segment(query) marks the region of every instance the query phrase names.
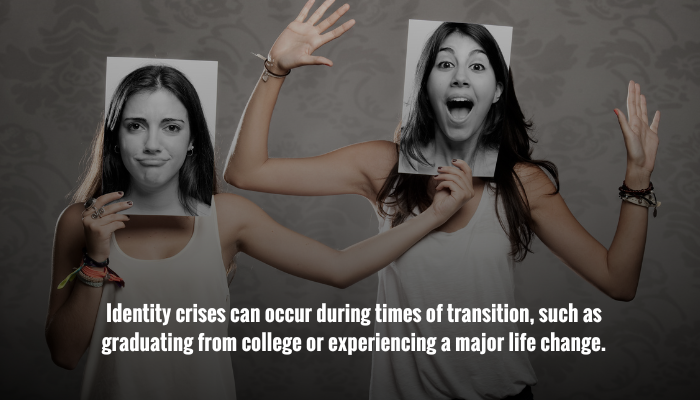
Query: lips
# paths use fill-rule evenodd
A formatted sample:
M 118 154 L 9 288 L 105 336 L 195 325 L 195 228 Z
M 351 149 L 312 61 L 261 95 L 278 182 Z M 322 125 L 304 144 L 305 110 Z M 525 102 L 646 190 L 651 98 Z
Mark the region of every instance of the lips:
M 452 118 L 456 121 L 462 121 L 466 119 L 474 106 L 473 101 L 466 97 L 451 97 L 446 101 L 446 105 L 449 113 Z
M 164 165 L 168 160 L 164 159 L 146 158 L 148 159 L 137 159 L 137 160 L 141 165 L 145 166 L 149 166 L 156 167 Z

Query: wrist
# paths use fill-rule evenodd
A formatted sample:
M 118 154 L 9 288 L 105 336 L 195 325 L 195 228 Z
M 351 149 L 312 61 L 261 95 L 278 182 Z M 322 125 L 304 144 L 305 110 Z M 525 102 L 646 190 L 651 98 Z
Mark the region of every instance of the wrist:
M 639 190 L 645 189 L 649 186 L 651 173 L 650 171 L 645 171 L 639 168 L 632 167 L 628 166 L 626 171 L 625 178 L 625 183 L 630 189 Z

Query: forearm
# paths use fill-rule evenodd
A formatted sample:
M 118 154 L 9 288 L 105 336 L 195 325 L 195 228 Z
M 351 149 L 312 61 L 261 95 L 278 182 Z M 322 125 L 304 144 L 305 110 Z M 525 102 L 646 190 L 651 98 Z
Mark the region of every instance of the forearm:
M 72 288 L 67 286 L 60 290 L 72 290 L 70 296 L 54 314 L 49 321 L 46 328 L 46 338 L 54 363 L 66 369 L 74 369 L 89 345 L 92 335 L 98 311 L 102 293 L 102 288 L 93 288 L 75 280 Z
M 266 82 L 259 80 L 244 111 L 228 155 L 228 160 L 224 175 L 226 182 L 235 186 L 247 189 L 251 189 L 249 185 L 255 181 L 255 176 L 260 173 L 262 167 L 268 159 L 268 134 L 273 111 L 284 79 L 270 77 Z
M 622 201 L 616 233 L 607 254 L 607 263 L 611 281 L 613 284 L 611 296 L 621 300 L 632 300 L 635 296 L 643 259 L 647 232 L 648 218 L 648 208 Z M 646 189 L 650 182 L 649 173 L 628 168 L 625 179 L 626 185 L 632 189 Z

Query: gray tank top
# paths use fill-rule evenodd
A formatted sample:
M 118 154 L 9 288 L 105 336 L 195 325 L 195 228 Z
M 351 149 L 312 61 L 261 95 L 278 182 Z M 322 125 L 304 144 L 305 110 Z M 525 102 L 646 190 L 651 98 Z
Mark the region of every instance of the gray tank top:
M 160 260 L 139 260 L 126 255 L 119 247 L 114 235 L 111 240 L 110 267 L 124 279 L 126 286 L 121 288 L 114 284 L 105 284 L 97 317 L 89 348 L 81 398 L 89 399 L 235 399 L 235 385 L 229 351 L 212 352 L 198 352 L 198 335 L 222 338 L 228 336 L 228 322 L 177 323 L 175 313 L 177 308 L 222 308 L 229 311 L 229 292 L 220 243 L 215 205 L 212 200 L 212 213 L 205 217 L 196 217 L 193 235 L 187 245 L 175 256 Z M 185 355 L 183 351 L 163 351 L 113 352 L 107 356 L 103 354 L 102 337 L 119 337 L 134 338 L 137 331 L 140 338 L 149 337 L 149 349 L 153 344 L 150 338 L 158 337 L 158 346 L 162 346 L 162 333 L 167 337 L 192 337 L 192 355 Z M 120 302 L 123 308 L 142 308 L 157 304 L 171 309 L 169 324 L 138 322 L 107 323 L 107 302 L 114 308 Z M 165 344 L 172 349 L 176 346 Z
M 527 385 L 534 385 L 537 381 L 526 352 L 507 352 L 508 332 L 519 332 L 516 323 L 448 322 L 446 309 L 449 303 L 456 308 L 491 308 L 494 303 L 514 307 L 514 260 L 509 256 L 510 242 L 499 222 L 495 210 L 495 195 L 487 184 L 474 216 L 465 227 L 453 233 L 433 231 L 378 274 L 379 282 L 377 302 L 395 308 L 422 309 L 421 322 L 375 323 L 375 335 L 394 337 L 437 337 L 434 356 L 421 351 L 373 352 L 370 399 L 382 400 L 401 399 L 498 399 L 517 394 Z M 483 332 L 488 337 L 505 337 L 502 351 L 481 353 L 470 351 L 456 351 L 456 337 L 481 338 Z M 427 323 L 426 309 L 436 308 L 441 303 L 443 307 L 441 322 Z M 451 352 L 441 352 L 441 337 L 451 338 Z M 380 232 L 388 230 L 392 223 L 378 215 Z

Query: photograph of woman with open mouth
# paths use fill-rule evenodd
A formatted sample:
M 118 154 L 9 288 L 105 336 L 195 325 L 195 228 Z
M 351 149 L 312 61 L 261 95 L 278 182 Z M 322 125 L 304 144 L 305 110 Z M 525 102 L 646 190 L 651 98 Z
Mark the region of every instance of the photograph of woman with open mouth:
M 265 68 L 274 79 L 259 80 L 248 103 L 231 150 L 225 176 L 227 182 L 247 190 L 301 196 L 356 194 L 368 199 L 378 215 L 380 232 L 391 232 L 426 212 L 437 187 L 466 162 L 435 150 L 436 175 L 400 174 L 401 155 L 417 161 L 431 139 L 470 143 L 464 158 L 480 146 L 501 148 L 492 178 L 474 176 L 468 167 L 468 201 L 454 216 L 378 273 L 377 303 L 400 309 L 425 309 L 453 303 L 468 307 L 489 308 L 494 304 L 514 304 L 514 267 L 529 253 L 534 234 L 572 270 L 611 298 L 628 302 L 635 297 L 644 252 L 649 207 L 658 206 L 650 181 L 658 145 L 659 112 L 649 124 L 645 99 L 638 84 L 630 82 L 627 91 L 627 117 L 615 108 L 627 152 L 627 169 L 619 195 L 622 199 L 617 230 L 609 250 L 601 244 L 575 219 L 558 191 L 557 168 L 550 162 L 532 159 L 531 123 L 524 116 L 517 101 L 512 77 L 493 38 L 478 24 L 442 23 L 428 41 L 421 57 L 424 95 L 418 95 L 418 110 L 433 110 L 432 114 L 413 117 L 396 142 L 376 141 L 354 144 L 318 157 L 293 159 L 268 157 L 268 135 L 273 110 L 283 83 L 292 69 L 309 65 L 334 65 L 330 60 L 313 53 L 339 32 L 324 33 L 350 8 L 347 4 L 337 9 L 328 19 L 321 19 L 334 0 L 325 1 L 314 13 L 311 0 L 281 34 L 271 48 Z M 538 382 L 526 352 L 499 351 L 483 354 L 452 351 L 429 355 L 419 352 L 373 352 L 370 389 L 370 399 L 532 399 L 531 388 Z M 442 322 L 375 323 L 375 331 L 383 336 L 463 337 L 502 336 L 519 331 L 515 323 L 454 324 L 443 318 Z M 355 23 L 353 19 L 340 26 L 343 33 Z
M 500 101 L 504 88 L 502 83 L 507 81 L 508 66 L 498 43 L 486 26 L 475 24 L 445 23 L 411 20 L 409 24 L 409 47 L 411 53 L 422 48 L 413 79 L 407 55 L 405 101 L 410 102 L 410 107 L 404 107 L 400 141 L 399 173 L 436 175 L 438 165 L 448 165 L 451 159 L 464 159 L 470 166 L 474 177 L 493 177 L 496 166 L 500 139 L 495 122 L 503 112 L 504 101 Z M 421 32 L 432 31 L 424 45 L 412 35 L 413 31 Z M 506 31 L 505 39 L 510 39 L 511 27 L 490 27 L 495 30 Z
M 121 81 L 107 116 L 93 143 L 88 169 L 74 197 L 75 203 L 64 210 L 58 221 L 54 238 L 51 287 L 45 334 L 54 364 L 73 370 L 87 349 L 87 362 L 82 389 L 82 399 L 125 399 L 142 398 L 233 399 L 236 395 L 229 351 L 197 351 L 197 339 L 201 333 L 212 339 L 228 337 L 228 321 L 198 323 L 159 319 L 114 323 L 109 308 L 140 309 L 230 309 L 228 286 L 233 276 L 234 256 L 241 251 L 289 274 L 341 288 L 347 287 L 384 267 L 428 233 L 444 223 L 468 199 L 468 166 L 452 168 L 438 188 L 430 209 L 403 226 L 339 251 L 284 228 L 251 202 L 237 195 L 218 193 L 215 166 L 201 105 L 190 82 L 174 68 L 150 64 L 135 71 Z M 142 193 L 161 190 L 178 200 L 173 208 L 187 211 L 186 215 L 132 215 Z M 194 216 L 199 203 L 208 203 L 212 211 L 206 216 Z M 116 187 L 103 181 L 109 178 L 121 182 Z M 125 199 L 127 186 L 133 196 Z

